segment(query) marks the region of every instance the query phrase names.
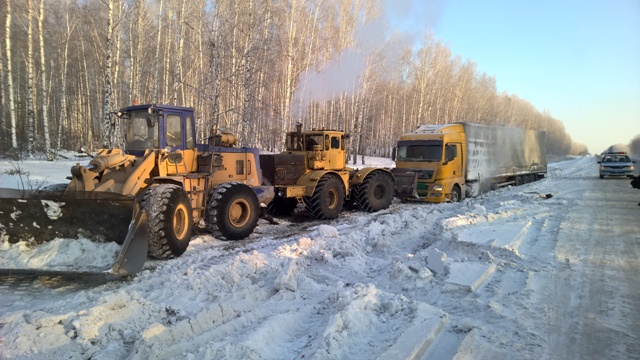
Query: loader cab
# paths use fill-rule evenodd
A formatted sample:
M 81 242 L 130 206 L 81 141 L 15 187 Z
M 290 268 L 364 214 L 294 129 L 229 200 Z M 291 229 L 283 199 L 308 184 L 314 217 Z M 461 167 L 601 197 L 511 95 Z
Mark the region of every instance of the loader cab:
M 195 129 L 194 110 L 190 108 L 172 106 L 147 104 L 128 107 L 119 111 L 126 121 L 125 132 L 126 152 L 131 155 L 140 156 L 144 154 L 146 150 L 161 149 L 181 150 L 192 149 L 196 147 L 195 140 L 196 136 Z

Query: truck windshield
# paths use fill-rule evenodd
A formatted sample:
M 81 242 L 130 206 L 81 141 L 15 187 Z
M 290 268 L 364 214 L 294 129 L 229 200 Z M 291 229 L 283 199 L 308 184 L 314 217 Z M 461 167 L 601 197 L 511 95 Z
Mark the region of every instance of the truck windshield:
M 139 151 L 149 149 L 155 149 L 159 148 L 159 134 L 157 118 L 156 114 L 150 114 L 146 111 L 130 112 L 127 122 L 125 140 L 126 140 L 127 150 Z
M 397 161 L 414 162 L 439 162 L 442 158 L 443 149 L 441 141 L 402 141 L 398 143 Z

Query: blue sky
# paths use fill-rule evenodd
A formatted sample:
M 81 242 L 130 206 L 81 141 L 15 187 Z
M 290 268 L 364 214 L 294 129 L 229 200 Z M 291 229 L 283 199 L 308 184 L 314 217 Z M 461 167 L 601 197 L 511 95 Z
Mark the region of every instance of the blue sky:
M 499 93 L 505 91 L 527 100 L 541 111 L 545 110 L 562 122 L 574 141 L 585 144 L 591 153 L 600 152 L 610 145 L 618 143 L 628 144 L 633 137 L 640 134 L 640 0 L 556 0 L 516 1 L 500 0 L 454 0 L 442 1 L 420 0 L 397 0 L 386 3 L 393 16 L 401 20 L 395 25 L 403 30 L 418 33 L 428 28 L 443 42 L 449 45 L 453 53 L 476 63 L 479 71 L 495 76 Z

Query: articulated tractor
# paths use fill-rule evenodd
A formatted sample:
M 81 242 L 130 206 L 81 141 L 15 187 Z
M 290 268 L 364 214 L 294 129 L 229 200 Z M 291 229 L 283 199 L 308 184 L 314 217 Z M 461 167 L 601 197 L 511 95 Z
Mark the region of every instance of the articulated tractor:
M 180 256 L 188 247 L 194 225 L 206 228 L 217 238 L 225 240 L 244 239 L 252 233 L 258 221 L 261 207 L 269 204 L 274 196 L 273 186 L 263 183 L 258 150 L 254 148 L 235 148 L 236 136 L 215 130 L 207 144 L 197 144 L 193 108 L 149 104 L 125 107 L 116 113 L 125 130 L 125 149 L 99 149 L 86 166 L 78 164 L 71 169 L 70 182 L 35 191 L 0 189 L 0 238 L 11 243 L 25 241 L 34 246 L 58 238 L 87 238 L 97 241 L 119 243 L 122 247 L 110 269 L 97 269 L 89 273 L 104 274 L 107 278 L 134 274 L 141 270 L 147 257 L 158 259 L 168 259 Z M 65 273 L 38 269 L 1 269 L 0 273 L 25 274 Z
M 302 125 L 298 124 L 296 130 L 286 134 L 285 150 L 280 154 L 261 154 L 260 160 L 265 178 L 275 187 L 275 198 L 268 206 L 268 212 L 274 216 L 289 215 L 300 205 L 306 209 L 306 213 L 313 219 L 336 219 L 345 206 L 369 212 L 375 212 L 389 207 L 394 196 L 409 197 L 415 196 L 416 175 L 412 172 L 401 172 L 395 175 L 388 169 L 372 167 L 357 169 L 346 167 L 346 143 L 347 137 L 343 131 L 319 129 L 302 132 Z

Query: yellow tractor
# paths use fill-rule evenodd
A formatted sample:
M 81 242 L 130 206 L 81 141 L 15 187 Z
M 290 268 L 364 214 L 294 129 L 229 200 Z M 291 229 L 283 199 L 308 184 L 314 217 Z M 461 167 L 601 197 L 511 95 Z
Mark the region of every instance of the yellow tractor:
M 0 237 L 9 242 L 29 241 L 35 245 L 58 238 L 74 238 L 83 237 L 105 242 L 114 241 L 123 245 L 111 269 L 95 271 L 115 277 L 134 274 L 141 269 L 147 256 L 157 259 L 169 259 L 182 255 L 188 247 L 194 225 L 208 229 L 215 237 L 224 240 L 244 239 L 252 233 L 259 218 L 261 206 L 269 204 L 274 196 L 273 186 L 263 184 L 257 148 L 235 148 L 236 136 L 216 131 L 209 139 L 209 144 L 197 144 L 193 108 L 148 104 L 125 107 L 115 114 L 122 120 L 125 131 L 125 149 L 102 149 L 85 165 L 72 166 L 69 183 L 33 192 L 0 188 Z M 48 273 L 37 269 L 2 269 L 1 273 Z
M 345 204 L 367 212 L 375 212 L 389 207 L 395 194 L 404 196 L 406 192 L 415 192 L 415 175 L 407 173 L 395 176 L 388 169 L 372 167 L 357 169 L 346 167 L 346 141 L 348 137 L 343 131 L 318 129 L 302 132 L 302 125 L 298 123 L 296 131 L 287 133 L 286 138 L 285 151 L 280 154 L 261 154 L 260 159 L 264 175 L 274 186 L 275 198 L 268 206 L 268 212 L 275 216 L 290 215 L 299 204 L 303 204 L 309 216 L 316 219 L 333 219 L 339 216 Z

